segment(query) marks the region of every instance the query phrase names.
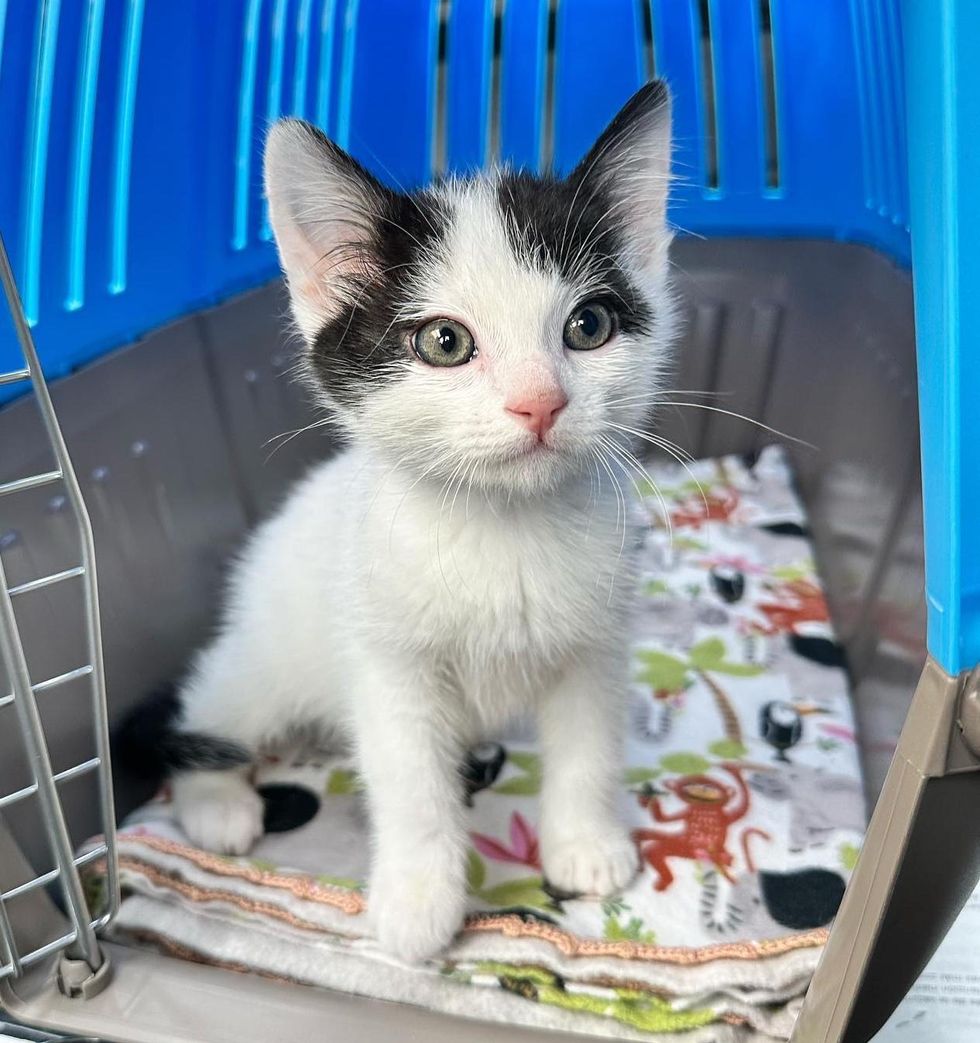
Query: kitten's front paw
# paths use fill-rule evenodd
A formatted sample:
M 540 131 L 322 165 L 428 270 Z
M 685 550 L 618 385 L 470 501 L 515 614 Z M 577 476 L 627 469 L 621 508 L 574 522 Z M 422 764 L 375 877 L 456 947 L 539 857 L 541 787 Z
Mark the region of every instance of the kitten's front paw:
M 446 947 L 463 924 L 465 903 L 465 884 L 461 857 L 449 850 L 432 852 L 416 859 L 380 860 L 372 875 L 368 895 L 368 911 L 373 931 L 383 949 L 408 963 L 417 963 L 436 955 Z
M 176 777 L 172 784 L 175 808 L 179 823 L 193 845 L 217 853 L 239 855 L 246 853 L 263 833 L 264 804 L 252 786 L 238 772 L 200 772 Z
M 586 833 L 564 839 L 542 842 L 542 857 L 544 875 L 550 885 L 564 891 L 592 896 L 604 897 L 622 890 L 637 873 L 639 861 L 636 848 L 625 828 L 614 826 L 602 831 Z

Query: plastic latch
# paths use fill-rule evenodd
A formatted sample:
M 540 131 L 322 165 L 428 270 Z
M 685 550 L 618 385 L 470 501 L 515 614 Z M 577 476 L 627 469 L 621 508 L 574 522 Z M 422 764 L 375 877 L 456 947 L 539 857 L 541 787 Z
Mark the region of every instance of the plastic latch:
M 111 979 L 112 973 L 110 961 L 105 955 L 101 964 L 95 971 L 85 960 L 71 958 L 63 954 L 59 960 L 57 976 L 58 987 L 62 994 L 69 998 L 91 999 L 103 991 Z
M 960 698 L 960 704 L 958 710 L 958 723 L 965 744 L 976 758 L 980 758 L 980 667 L 976 667 L 967 679 Z

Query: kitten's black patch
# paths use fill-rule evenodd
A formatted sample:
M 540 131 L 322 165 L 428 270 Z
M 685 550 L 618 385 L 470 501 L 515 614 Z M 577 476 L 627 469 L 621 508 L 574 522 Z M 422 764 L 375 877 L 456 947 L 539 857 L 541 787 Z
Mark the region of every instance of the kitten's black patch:
M 609 211 L 611 200 L 605 188 L 584 186 L 576 193 L 579 184 L 572 178 L 561 180 L 551 177 L 538 177 L 522 171 L 502 174 L 497 194 L 512 248 L 531 268 L 540 258 L 568 279 L 584 272 L 607 288 L 599 299 L 617 314 L 620 328 L 627 332 L 646 333 L 651 330 L 653 318 L 649 305 L 624 273 L 620 260 L 623 250 L 622 217 Z
M 798 655 L 820 665 L 830 667 L 846 668 L 846 652 L 841 644 L 828 638 L 795 634 L 791 634 L 789 639 L 792 650 Z
M 341 404 L 355 404 L 387 373 L 397 372 L 399 363 L 408 363 L 411 357 L 405 341 L 411 325 L 399 319 L 400 310 L 416 298 L 410 287 L 426 256 L 436 250 L 447 228 L 447 215 L 441 202 L 430 192 L 403 194 L 386 189 L 355 161 L 328 143 L 332 152 L 349 167 L 352 175 L 369 186 L 378 212 L 369 220 L 374 233 L 362 247 L 369 261 L 363 272 L 348 277 L 348 304 L 317 333 L 310 355 L 314 371 L 330 395 Z
M 759 459 L 761 454 L 759 450 L 755 449 L 740 454 L 740 458 L 743 465 L 747 470 L 752 471 L 755 467 Z
M 794 522 L 780 522 L 758 526 L 762 530 L 778 536 L 788 536 L 806 538 L 809 536 L 808 530 L 804 527 Z
M 464 782 L 465 802 L 469 806 L 473 805 L 473 797 L 476 793 L 489 788 L 495 783 L 506 760 L 506 750 L 498 743 L 482 743 L 468 751 L 460 770 Z
M 845 880 L 838 874 L 820 867 L 788 873 L 759 872 L 762 893 L 769 915 L 779 924 L 792 930 L 808 930 L 824 926 L 831 921 L 837 912 L 845 891 Z
M 636 176 L 616 168 L 620 157 L 630 149 L 634 135 L 642 132 L 644 122 L 664 116 L 669 101 L 667 87 L 658 80 L 641 88 L 619 112 L 568 178 L 536 177 L 522 171 L 503 175 L 498 190 L 498 200 L 514 250 L 531 265 L 542 259 L 569 280 L 584 270 L 607 287 L 607 300 L 602 301 L 616 310 L 622 330 L 629 332 L 650 332 L 654 320 L 649 306 L 626 275 L 620 262 L 625 242 L 624 230 L 635 217 L 611 192 L 619 178 Z
M 303 786 L 276 783 L 259 786 L 256 790 L 264 803 L 263 825 L 265 833 L 279 833 L 294 830 L 306 824 L 314 818 L 320 807 L 320 800 L 314 792 Z
M 201 733 L 179 731 L 176 727 L 181 708 L 179 697 L 172 686 L 156 692 L 129 712 L 114 731 L 112 738 L 113 763 L 133 779 L 157 784 L 175 772 L 194 769 L 209 770 L 223 770 L 248 764 L 252 758 L 245 748 L 230 740 Z

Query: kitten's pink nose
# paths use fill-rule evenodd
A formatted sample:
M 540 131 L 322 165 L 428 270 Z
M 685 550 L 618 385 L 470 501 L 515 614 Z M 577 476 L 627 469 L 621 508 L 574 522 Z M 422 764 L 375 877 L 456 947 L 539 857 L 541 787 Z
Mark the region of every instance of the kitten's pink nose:
M 535 395 L 523 396 L 505 403 L 504 409 L 537 436 L 539 440 L 543 440 L 548 431 L 553 427 L 561 410 L 567 405 L 567 397 L 561 389 L 555 388 Z

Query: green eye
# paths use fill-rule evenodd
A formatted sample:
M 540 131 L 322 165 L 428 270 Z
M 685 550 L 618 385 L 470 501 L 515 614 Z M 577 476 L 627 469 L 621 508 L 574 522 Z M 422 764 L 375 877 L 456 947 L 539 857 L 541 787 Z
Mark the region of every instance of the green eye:
M 616 330 L 615 314 L 607 307 L 598 301 L 590 301 L 580 306 L 567 320 L 563 332 L 565 345 L 572 350 L 581 351 L 593 350 L 605 344 L 612 336 Z
M 467 363 L 476 354 L 476 347 L 472 335 L 463 325 L 451 319 L 441 318 L 429 322 L 416 331 L 413 340 L 414 351 L 423 361 L 433 366 L 446 367 L 458 366 Z

